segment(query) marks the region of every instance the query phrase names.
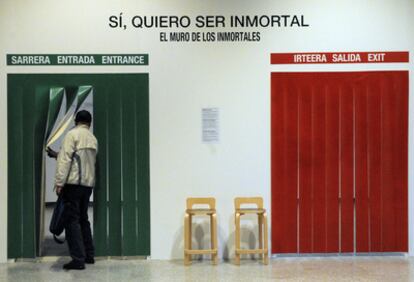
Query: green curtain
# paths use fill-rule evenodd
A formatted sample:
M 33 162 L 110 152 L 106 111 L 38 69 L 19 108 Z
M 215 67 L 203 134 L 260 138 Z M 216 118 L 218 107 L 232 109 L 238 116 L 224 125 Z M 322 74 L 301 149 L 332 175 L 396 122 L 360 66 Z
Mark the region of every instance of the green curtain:
M 97 255 L 126 256 L 150 254 L 149 159 L 149 119 L 148 74 L 8 74 L 8 215 L 8 258 L 30 258 L 39 255 L 40 221 L 42 197 L 42 160 L 44 152 L 45 140 L 51 141 L 60 121 L 56 121 L 60 110 L 69 113 L 74 106 L 77 111 L 87 96 L 93 92 L 94 98 L 94 128 L 99 144 L 97 168 L 97 182 L 94 194 L 94 237 Z M 67 101 L 66 109 L 61 109 L 63 99 Z
M 94 115 L 95 119 L 94 128 L 99 143 L 98 162 L 98 180 L 94 195 L 94 236 L 97 255 L 123 256 L 150 255 L 150 217 L 149 162 L 149 114 L 148 75 L 141 74 L 139 75 L 125 75 L 122 79 L 124 83 L 108 83 L 104 90 L 96 93 L 94 101 Z

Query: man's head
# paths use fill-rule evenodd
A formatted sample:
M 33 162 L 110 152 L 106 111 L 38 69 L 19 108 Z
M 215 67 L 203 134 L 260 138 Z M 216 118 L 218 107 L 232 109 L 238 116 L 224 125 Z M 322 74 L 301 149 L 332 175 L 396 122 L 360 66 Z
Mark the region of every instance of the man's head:
M 76 125 L 81 124 L 85 124 L 89 126 L 90 126 L 92 120 L 92 116 L 91 115 L 88 111 L 84 110 L 80 110 L 76 115 L 75 119 L 75 123 Z

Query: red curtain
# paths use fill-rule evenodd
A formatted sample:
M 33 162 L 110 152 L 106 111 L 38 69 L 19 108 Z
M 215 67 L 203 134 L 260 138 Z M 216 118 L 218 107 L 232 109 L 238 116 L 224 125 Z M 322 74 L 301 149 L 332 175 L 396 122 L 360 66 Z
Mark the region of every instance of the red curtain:
M 272 214 L 272 253 L 318 253 L 341 252 L 408 252 L 408 71 L 379 71 L 375 72 L 284 73 L 271 73 L 271 136 Z

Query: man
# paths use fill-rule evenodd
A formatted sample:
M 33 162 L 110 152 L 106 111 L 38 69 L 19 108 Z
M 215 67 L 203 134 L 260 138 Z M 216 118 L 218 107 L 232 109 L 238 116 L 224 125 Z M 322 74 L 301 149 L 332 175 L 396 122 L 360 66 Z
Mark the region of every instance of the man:
M 62 195 L 65 205 L 65 225 L 66 237 L 72 261 L 63 266 L 64 269 L 85 269 L 85 263 L 94 264 L 94 248 L 89 220 L 87 214 L 90 195 L 95 184 L 95 166 L 97 150 L 97 140 L 93 134 L 89 130 L 92 119 L 91 114 L 87 111 L 83 110 L 78 112 L 75 118 L 75 127 L 68 132 L 64 138 L 61 150 L 58 154 L 48 147 L 48 155 L 51 157 L 57 157 L 57 163 L 55 179 L 55 187 L 57 195 Z

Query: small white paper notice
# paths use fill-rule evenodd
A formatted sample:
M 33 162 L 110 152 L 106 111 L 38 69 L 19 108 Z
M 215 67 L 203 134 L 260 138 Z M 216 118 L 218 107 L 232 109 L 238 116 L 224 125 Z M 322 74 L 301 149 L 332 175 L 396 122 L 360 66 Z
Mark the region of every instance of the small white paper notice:
M 202 108 L 202 142 L 210 144 L 219 142 L 219 109 L 217 108 Z

